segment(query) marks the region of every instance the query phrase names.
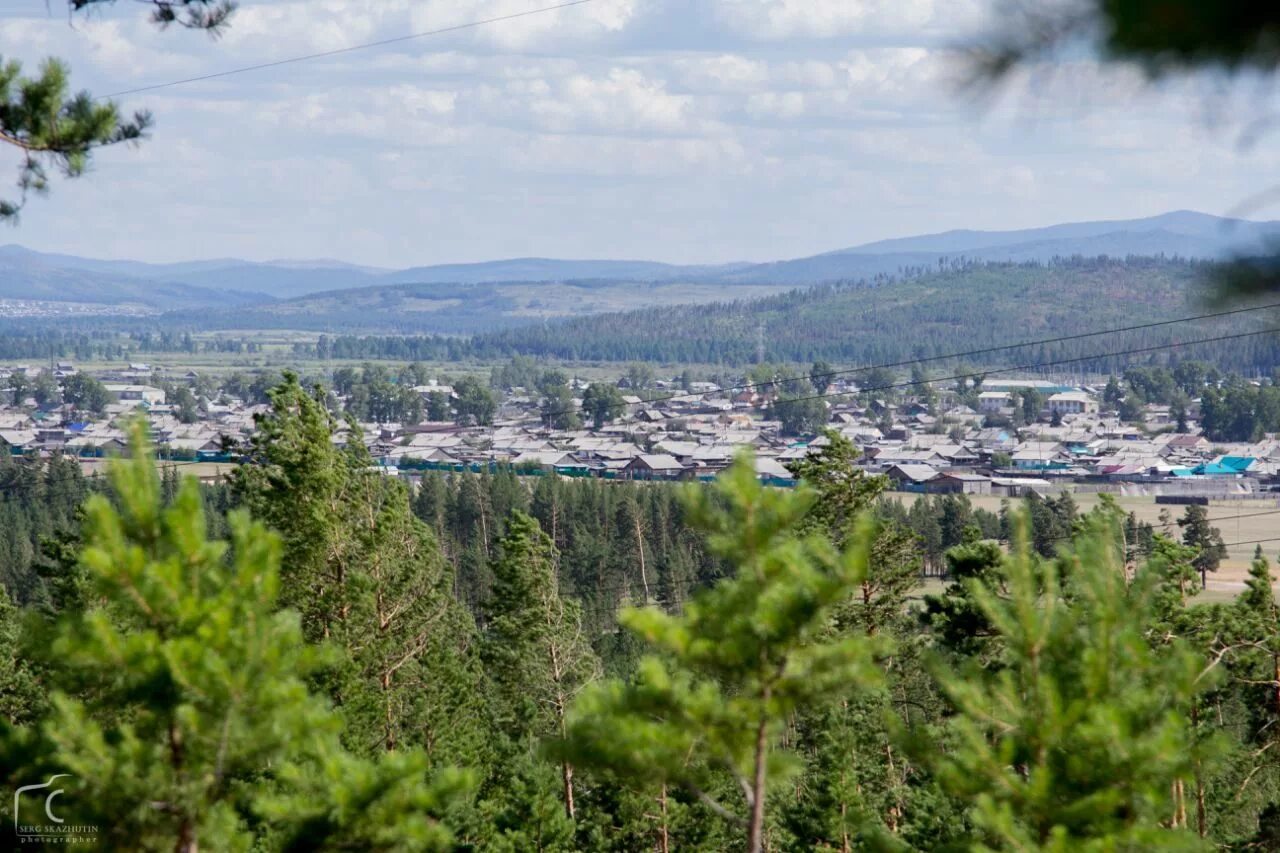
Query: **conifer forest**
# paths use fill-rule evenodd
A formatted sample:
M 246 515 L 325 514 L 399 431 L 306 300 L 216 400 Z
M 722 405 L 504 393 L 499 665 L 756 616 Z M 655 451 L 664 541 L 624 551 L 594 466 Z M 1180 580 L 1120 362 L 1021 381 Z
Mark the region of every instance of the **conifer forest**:
M 289 380 L 273 389 L 252 448 L 256 464 L 239 466 L 228 482 L 203 487 L 153 463 L 144 426 L 136 425 L 130 457 L 112 463 L 109 477 L 84 477 L 72 463 L 6 458 L 0 466 L 5 602 L 0 614 L 0 764 L 7 779 L 73 776 L 59 816 L 97 831 L 97 844 L 118 849 L 463 850 L 1270 849 L 1280 835 L 1280 767 L 1274 756 L 1280 707 L 1280 627 L 1269 559 L 1258 550 L 1244 594 L 1226 603 L 1201 603 L 1196 540 L 1132 521 L 1111 500 L 1084 514 L 1068 499 L 1013 501 L 999 514 L 973 508 L 964 495 L 936 495 L 905 506 L 884 496 L 884 478 L 851 472 L 852 445 L 840 436 L 796 465 L 797 489 L 762 486 L 745 457 L 709 485 L 515 477 L 514 472 L 428 474 L 414 492 L 375 471 L 361 445 L 339 443 L 323 397 Z

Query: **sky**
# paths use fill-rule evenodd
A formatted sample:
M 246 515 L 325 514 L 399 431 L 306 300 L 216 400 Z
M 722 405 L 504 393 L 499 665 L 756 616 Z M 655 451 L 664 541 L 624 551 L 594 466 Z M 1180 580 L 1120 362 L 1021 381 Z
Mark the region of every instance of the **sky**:
M 102 150 L 82 179 L 57 181 L 49 197 L 33 199 L 0 241 L 86 256 L 171 261 L 218 257 L 333 259 L 384 267 L 521 257 L 638 258 L 684 263 L 793 258 L 885 238 L 960 228 L 1010 229 L 1081 220 L 1131 218 L 1182 208 L 1224 215 L 1253 197 L 1280 165 L 1274 135 L 1247 146 L 1248 128 L 1274 96 L 1261 86 L 1190 81 L 1154 87 L 1124 69 L 1102 69 L 1086 56 L 1021 74 L 998 91 L 964 91 L 959 49 L 993 27 L 992 0 L 594 0 L 583 5 L 395 45 L 116 98 L 123 110 L 150 109 L 157 124 L 142 146 Z M 70 19 L 62 0 L 0 0 L 0 54 L 32 66 L 50 55 L 69 61 L 74 85 L 98 95 L 554 5 L 554 0 L 244 0 L 222 38 L 150 24 L 143 4 L 123 1 Z M 17 170 L 17 153 L 0 149 L 0 176 Z M 1274 210 L 1249 210 L 1261 218 L 1280 218 Z

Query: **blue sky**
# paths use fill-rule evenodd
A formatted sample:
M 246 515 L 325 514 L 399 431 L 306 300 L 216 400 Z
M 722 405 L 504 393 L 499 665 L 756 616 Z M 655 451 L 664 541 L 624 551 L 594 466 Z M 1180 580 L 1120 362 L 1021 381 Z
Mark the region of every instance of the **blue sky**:
M 0 238 L 49 251 L 158 261 L 214 257 L 331 258 L 387 267 L 524 256 L 644 258 L 684 263 L 795 257 L 893 236 L 960 228 L 1021 228 L 1082 219 L 1125 218 L 1184 208 L 1224 214 L 1256 192 L 1278 165 L 1273 138 L 1242 148 L 1241 132 L 1273 95 L 1242 83 L 1223 88 L 1201 82 L 1151 88 L 1128 71 L 1103 71 L 1086 59 L 1027 73 L 981 103 L 958 91 L 955 47 L 990 24 L 989 0 L 594 0 L 586 5 L 394 46 L 121 98 L 122 107 L 152 109 L 157 127 L 143 147 L 102 152 L 90 174 L 30 203 L 18 227 Z M 61 0 L 0 0 L 0 50 L 29 64 L 51 54 L 70 60 L 76 86 L 103 93 L 536 8 L 550 0 L 243 0 L 224 38 L 151 27 L 140 4 L 122 2 L 69 22 Z M 18 161 L 0 150 L 0 176 Z

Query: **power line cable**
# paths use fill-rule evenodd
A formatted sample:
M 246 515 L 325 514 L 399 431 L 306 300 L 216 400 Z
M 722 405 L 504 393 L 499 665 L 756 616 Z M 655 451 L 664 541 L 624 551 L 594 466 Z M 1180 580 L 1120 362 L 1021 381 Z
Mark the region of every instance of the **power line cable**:
M 98 101 L 199 82 L 350 53 L 455 32 L 462 31 L 587 4 L 595 0 L 570 0 L 555 5 L 547 6 L 390 38 L 235 68 L 161 83 L 142 86 L 99 96 Z
M 1263 305 L 1153 322 L 1106 330 L 1075 334 L 1012 344 L 896 362 L 811 374 L 809 378 L 830 378 L 843 375 L 880 369 L 890 369 L 987 354 L 1009 350 L 1060 343 L 1111 334 L 1118 334 L 1208 319 L 1213 319 L 1257 311 L 1280 308 L 1280 302 Z M 773 384 L 772 382 L 733 386 L 732 391 Z
M 1236 333 L 1192 340 L 1088 355 L 991 369 L 864 388 L 859 388 L 859 393 L 868 393 L 982 377 L 1004 373 L 1028 371 L 1047 367 L 1105 359 L 1258 336 L 1268 334 L 1280 333 L 1280 326 L 1248 332 Z M 787 403 L 842 396 L 847 392 L 826 392 L 817 394 L 788 398 Z M 545 419 L 565 414 L 576 414 L 582 411 L 581 406 L 568 409 L 541 412 L 539 416 Z M 794 380 L 778 380 L 755 385 L 783 385 Z M 705 395 L 686 393 L 672 396 L 696 399 Z M 898 366 L 922 363 L 926 360 L 917 360 L 893 365 Z M 856 370 L 870 370 L 876 368 L 860 368 L 842 372 L 852 372 Z M 1107 333 L 1092 333 L 1083 337 Z M 1014 345 L 1030 346 L 1035 344 Z
M 1138 331 L 1202 320 L 1213 319 L 1271 309 L 1280 309 L 1280 303 L 1269 303 L 1263 305 L 1158 321 L 1130 326 L 1035 340 L 894 362 L 886 362 L 877 364 L 810 374 L 808 379 L 829 378 L 878 370 L 900 368 L 942 361 L 966 358 L 1010 350 L 1049 345 L 1094 337 Z M 770 380 L 760 382 L 736 384 L 720 390 L 725 393 L 729 393 L 760 388 L 782 383 L 788 380 Z M 662 395 L 643 401 L 648 404 L 684 399 L 694 400 L 706 395 L 695 392 L 685 392 Z M 969 375 L 970 377 L 983 376 L 990 370 Z M 930 379 L 929 382 L 946 381 L 945 379 Z M 554 412 L 550 415 L 563 414 L 567 412 Z

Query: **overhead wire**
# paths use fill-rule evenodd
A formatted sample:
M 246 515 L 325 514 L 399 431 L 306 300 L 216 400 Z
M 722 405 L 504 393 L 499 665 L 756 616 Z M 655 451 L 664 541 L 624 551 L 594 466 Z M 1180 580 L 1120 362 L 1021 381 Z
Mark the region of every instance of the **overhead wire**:
M 595 0 L 570 0 L 556 4 L 492 17 L 333 49 L 268 61 L 210 73 L 127 89 L 100 96 L 98 100 L 110 99 L 200 82 L 325 58 L 476 28 L 588 4 Z
M 1280 327 L 1271 327 L 1254 331 L 1234 333 L 1184 341 L 1086 355 L 961 373 L 948 376 L 898 382 L 877 386 L 859 388 L 858 393 L 870 393 L 965 379 L 983 378 L 996 374 L 1029 371 L 1042 368 L 1139 354 L 1279 333 Z M 787 402 L 794 402 L 843 396 L 849 392 L 833 391 L 787 398 Z M 550 418 L 566 414 L 577 414 L 581 412 L 580 405 L 570 408 L 541 412 L 541 418 Z M 784 385 L 790 382 L 800 382 L 802 378 L 791 380 L 776 380 L 757 384 L 763 386 Z M 685 393 L 672 397 L 687 397 L 695 400 L 706 395 L 695 393 Z M 919 363 L 923 360 L 902 363 L 906 365 Z M 859 368 L 854 370 L 870 370 L 876 368 Z

